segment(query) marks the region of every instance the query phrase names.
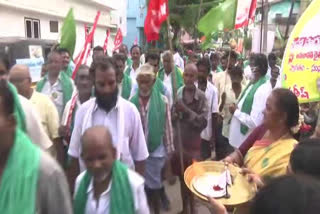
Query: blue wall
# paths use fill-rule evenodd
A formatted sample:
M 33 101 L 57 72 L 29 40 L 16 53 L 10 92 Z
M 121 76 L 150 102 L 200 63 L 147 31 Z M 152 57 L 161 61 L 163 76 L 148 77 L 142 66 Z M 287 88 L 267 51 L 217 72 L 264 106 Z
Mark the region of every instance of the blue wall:
M 125 38 L 124 36 L 124 40 L 123 43 L 127 45 L 129 49 L 133 44 L 136 38 L 138 38 L 138 42 L 140 46 L 142 44 L 143 34 L 143 27 L 147 9 L 146 2 L 145 0 L 128 0 L 127 17 L 127 34 Z

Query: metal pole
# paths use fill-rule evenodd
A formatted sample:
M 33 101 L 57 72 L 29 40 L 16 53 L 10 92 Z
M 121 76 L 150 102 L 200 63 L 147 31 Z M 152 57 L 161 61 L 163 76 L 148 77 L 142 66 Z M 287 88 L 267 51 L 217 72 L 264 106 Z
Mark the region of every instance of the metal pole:
M 180 117 L 177 122 L 177 134 L 178 138 L 179 154 L 180 158 L 181 174 L 182 180 L 184 177 L 184 166 L 183 153 L 183 149 L 181 137 L 181 132 L 180 121 Z M 174 99 L 174 103 L 176 103 L 177 99 L 177 91 L 176 78 L 174 70 L 174 62 L 172 62 L 173 66 L 172 64 L 173 72 L 172 70 L 173 86 L 173 90 L 174 94 L 173 95 Z M 169 46 L 172 56 L 173 54 L 173 50 L 172 43 L 169 33 L 170 35 L 170 18 L 169 15 L 167 19 L 168 37 Z M 173 61 L 173 58 L 172 59 Z
M 284 39 L 287 40 L 288 38 L 289 29 L 290 25 L 290 21 L 292 16 L 295 2 L 295 0 L 291 0 L 291 6 L 289 16 L 287 21 L 285 34 Z
M 263 30 L 264 13 L 264 0 L 262 0 L 262 7 L 261 11 L 262 10 L 261 15 L 261 19 L 260 34 L 260 54 L 262 51 L 262 44 Z

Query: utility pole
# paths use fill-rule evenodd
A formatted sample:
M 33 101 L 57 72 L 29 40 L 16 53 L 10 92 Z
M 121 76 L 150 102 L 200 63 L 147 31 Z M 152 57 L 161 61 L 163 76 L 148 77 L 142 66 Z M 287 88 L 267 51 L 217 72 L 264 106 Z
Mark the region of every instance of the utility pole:
M 268 18 L 269 8 L 269 4 L 268 0 L 265 0 L 263 10 L 264 15 L 262 16 L 264 17 L 263 22 L 263 45 L 262 52 L 266 54 L 267 54 L 268 42 Z

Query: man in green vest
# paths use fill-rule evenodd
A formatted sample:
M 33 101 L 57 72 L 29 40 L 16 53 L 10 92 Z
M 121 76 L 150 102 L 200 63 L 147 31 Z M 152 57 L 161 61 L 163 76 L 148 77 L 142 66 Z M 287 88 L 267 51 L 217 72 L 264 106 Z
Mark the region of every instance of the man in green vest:
M 87 170 L 80 174 L 76 180 L 74 208 L 74 214 L 91 214 L 95 213 L 118 214 L 149 214 L 149 210 L 144 189 L 144 179 L 137 173 L 128 168 L 127 166 L 116 159 L 116 150 L 113 146 L 111 134 L 107 127 L 99 126 L 93 126 L 85 131 L 82 137 L 82 147 L 83 147 L 81 155 L 85 163 Z
M 0 81 L 0 132 L 1 136 L 0 149 L 0 207 L 1 213 L 13 214 L 17 213 L 62 214 L 71 214 L 72 210 L 69 190 L 66 179 L 62 170 L 58 165 L 47 153 L 42 151 L 38 146 L 34 145 L 24 131 L 25 123 L 25 116 L 23 111 L 17 94 L 13 86 L 9 84 L 6 80 L 2 79 Z

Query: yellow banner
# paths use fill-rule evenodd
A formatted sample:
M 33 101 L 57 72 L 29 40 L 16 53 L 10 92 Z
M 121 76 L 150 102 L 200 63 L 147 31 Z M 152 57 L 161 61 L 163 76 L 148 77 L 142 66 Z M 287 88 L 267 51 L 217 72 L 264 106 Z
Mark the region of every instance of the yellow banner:
M 295 93 L 298 98 L 300 103 L 320 101 L 320 26 L 320 0 L 314 0 L 300 18 L 289 38 L 285 52 L 282 65 L 282 86 L 289 89 Z

